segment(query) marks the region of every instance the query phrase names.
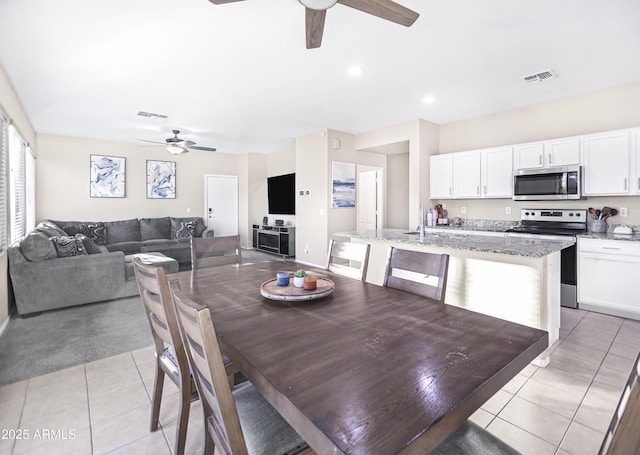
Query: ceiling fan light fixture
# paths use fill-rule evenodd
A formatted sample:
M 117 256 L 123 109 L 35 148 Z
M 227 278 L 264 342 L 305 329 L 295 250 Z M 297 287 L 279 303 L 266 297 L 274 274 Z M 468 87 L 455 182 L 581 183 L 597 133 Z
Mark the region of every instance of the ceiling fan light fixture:
M 167 145 L 166 149 L 170 154 L 177 155 L 188 152 L 188 150 L 187 149 L 176 144 L 169 144 L 171 145 Z
M 337 0 L 298 0 L 302 5 L 309 9 L 321 11 L 326 10 L 334 6 L 337 2 Z

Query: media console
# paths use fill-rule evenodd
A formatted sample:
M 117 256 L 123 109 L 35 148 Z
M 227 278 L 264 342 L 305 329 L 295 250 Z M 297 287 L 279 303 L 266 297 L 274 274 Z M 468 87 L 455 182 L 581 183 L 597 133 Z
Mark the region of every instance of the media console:
M 295 256 L 295 227 L 291 226 L 257 225 L 253 223 L 253 247 L 260 251 L 281 255 L 285 257 Z

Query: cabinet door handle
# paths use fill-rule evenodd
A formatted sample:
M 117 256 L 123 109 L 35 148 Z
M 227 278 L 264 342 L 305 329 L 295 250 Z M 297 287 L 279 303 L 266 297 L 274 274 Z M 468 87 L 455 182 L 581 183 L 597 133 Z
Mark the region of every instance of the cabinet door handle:
M 620 250 L 620 248 L 618 247 L 610 247 L 604 246 L 601 248 L 609 250 Z
M 477 195 L 480 195 L 480 187 L 478 184 L 477 189 Z
M 484 193 L 486 196 L 487 192 L 487 187 L 488 186 L 484 185 Z
M 625 178 L 624 181 L 624 190 L 627 191 L 627 178 Z
M 640 190 L 640 177 L 638 177 L 638 190 Z
M 452 187 L 450 187 L 449 190 L 449 194 L 451 197 L 452 193 Z
M 543 163 L 543 157 L 541 153 L 539 156 L 539 165 L 542 165 Z
M 552 162 L 552 154 L 550 151 L 548 156 L 549 158 L 549 164 L 553 163 Z

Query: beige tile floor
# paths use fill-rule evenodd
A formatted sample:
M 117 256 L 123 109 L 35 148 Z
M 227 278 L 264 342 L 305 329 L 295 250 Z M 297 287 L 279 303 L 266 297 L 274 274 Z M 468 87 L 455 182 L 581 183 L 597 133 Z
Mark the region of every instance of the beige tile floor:
M 161 429 L 153 433 L 149 432 L 150 396 L 153 385 L 153 355 L 150 347 L 0 387 L 0 455 L 77 454 L 134 454 L 171 455 L 175 438 L 177 399 L 177 390 L 171 381 L 166 381 L 161 416 Z M 556 345 L 548 368 L 528 366 L 472 416 L 473 420 L 525 454 L 589 455 L 597 452 L 635 358 L 640 350 L 640 322 L 588 312 L 562 308 L 561 342 Z M 202 407 L 196 402 L 192 406 L 186 453 L 201 453 L 203 441 Z

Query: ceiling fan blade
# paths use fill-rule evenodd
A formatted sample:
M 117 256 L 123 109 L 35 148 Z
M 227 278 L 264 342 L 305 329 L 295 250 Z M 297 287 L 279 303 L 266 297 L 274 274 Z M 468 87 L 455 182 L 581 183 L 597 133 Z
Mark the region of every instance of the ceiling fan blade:
M 391 0 L 338 0 L 339 3 L 361 11 L 387 20 L 396 23 L 409 27 L 418 19 L 419 13 L 409 9 Z
M 162 145 L 166 145 L 166 143 L 165 142 L 151 141 L 152 140 L 137 139 L 138 141 L 151 143 L 154 144 Z
M 326 10 L 313 10 L 309 8 L 306 8 L 306 49 L 319 48 L 321 45 L 326 14 Z
M 195 150 L 209 151 L 214 152 L 217 150 L 216 148 L 200 146 L 194 146 L 196 145 L 187 147 L 188 149 Z

